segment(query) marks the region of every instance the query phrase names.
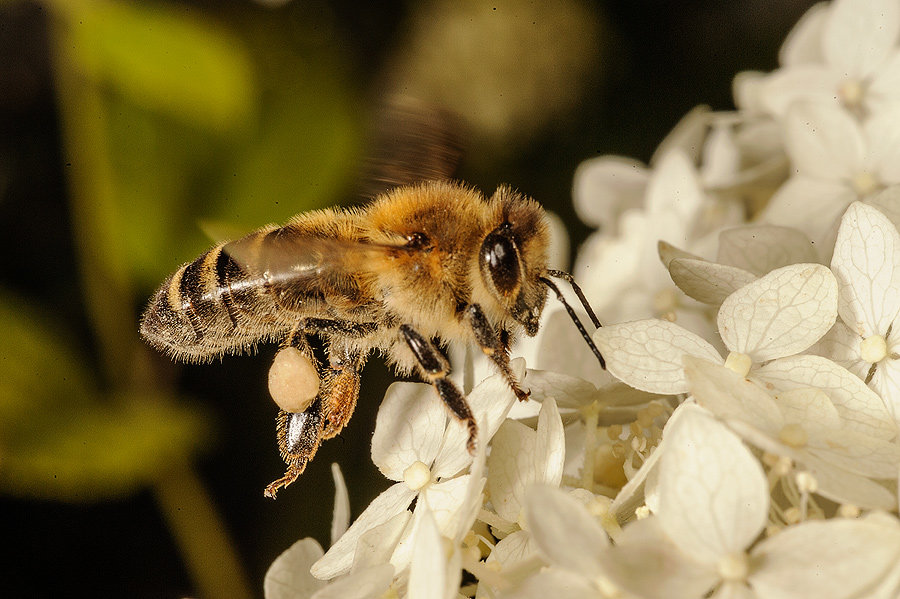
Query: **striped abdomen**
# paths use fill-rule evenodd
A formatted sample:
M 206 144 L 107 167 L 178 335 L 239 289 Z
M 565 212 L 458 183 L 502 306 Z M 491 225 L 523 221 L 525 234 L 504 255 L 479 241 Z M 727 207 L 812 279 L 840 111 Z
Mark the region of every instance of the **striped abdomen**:
M 257 263 L 269 236 L 277 233 L 278 229 L 263 229 L 239 241 L 216 246 L 192 262 L 184 265 L 157 290 L 142 318 L 141 333 L 151 344 L 182 360 L 199 361 L 246 349 L 260 341 L 283 334 L 296 322 L 297 316 L 283 310 L 277 301 L 272 282 L 264 270 L 248 265 Z M 235 257 L 240 256 L 241 263 Z

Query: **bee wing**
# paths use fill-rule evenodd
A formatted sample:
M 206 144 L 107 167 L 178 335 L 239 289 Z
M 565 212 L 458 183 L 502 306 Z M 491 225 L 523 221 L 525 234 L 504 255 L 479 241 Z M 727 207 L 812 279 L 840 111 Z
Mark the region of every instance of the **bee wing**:
M 226 244 L 222 249 L 243 273 L 246 284 L 253 286 L 266 286 L 278 293 L 280 299 L 289 299 L 294 296 L 297 301 L 309 296 L 326 297 L 331 296 L 358 297 L 361 280 L 370 269 L 369 265 L 402 246 L 369 243 L 361 240 L 325 238 L 297 232 L 287 228 L 261 230 L 242 239 Z
M 454 176 L 463 154 L 463 124 L 460 118 L 451 111 L 413 99 L 395 97 L 384 106 L 376 117 L 369 155 L 363 172 L 361 193 L 365 197 L 371 198 L 391 188 L 429 180 L 449 179 Z

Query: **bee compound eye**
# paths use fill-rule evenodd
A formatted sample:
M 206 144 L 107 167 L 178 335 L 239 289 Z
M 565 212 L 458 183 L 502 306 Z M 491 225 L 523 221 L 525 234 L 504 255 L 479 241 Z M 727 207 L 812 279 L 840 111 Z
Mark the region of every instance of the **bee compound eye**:
M 487 271 L 494 286 L 498 292 L 504 295 L 509 295 L 518 288 L 520 281 L 520 272 L 518 251 L 512 239 L 507 235 L 501 234 L 495 231 L 488 235 L 482 245 L 481 254 L 482 269 Z

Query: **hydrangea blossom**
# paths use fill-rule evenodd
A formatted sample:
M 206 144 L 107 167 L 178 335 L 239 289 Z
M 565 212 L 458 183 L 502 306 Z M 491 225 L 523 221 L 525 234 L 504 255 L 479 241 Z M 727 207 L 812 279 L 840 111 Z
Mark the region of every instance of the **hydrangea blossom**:
M 460 351 L 457 370 L 479 424 L 478 454 L 465 451 L 466 433 L 424 385 L 401 383 L 390 387 L 378 415 L 371 459 L 392 484 L 351 525 L 342 479 L 336 476 L 336 505 L 329 551 L 310 538 L 297 542 L 273 563 L 264 583 L 267 599 L 354 597 L 595 598 L 805 597 L 893 599 L 900 595 L 900 525 L 897 488 L 900 471 L 900 67 L 900 4 L 895 0 L 836 0 L 812 7 L 782 46 L 780 70 L 738 75 L 734 87 L 738 110 L 727 114 L 693 109 L 661 144 L 648 166 L 626 157 L 597 157 L 578 167 L 573 188 L 577 213 L 598 229 L 578 252 L 575 274 L 606 325 L 592 335 L 610 368 L 602 372 L 563 312 L 546 310 L 539 335 L 514 349 L 528 361 L 513 366 L 532 399 L 519 405 L 500 376 L 487 376 L 486 360 Z

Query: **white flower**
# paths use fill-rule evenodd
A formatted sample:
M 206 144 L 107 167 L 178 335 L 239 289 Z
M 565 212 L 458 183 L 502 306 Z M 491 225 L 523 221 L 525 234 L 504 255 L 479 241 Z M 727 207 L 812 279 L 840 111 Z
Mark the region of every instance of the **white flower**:
M 833 324 L 837 314 L 837 284 L 832 274 L 826 267 L 815 264 L 796 264 L 777 269 L 730 294 L 719 309 L 717 322 L 722 341 L 730 353 L 723 363 L 747 375 L 756 364 L 804 351 L 823 336 Z M 651 393 L 670 394 L 685 393 L 688 389 L 683 369 L 683 356 L 687 354 L 722 363 L 719 353 L 709 342 L 682 327 L 662 320 L 644 320 L 603 327 L 594 333 L 595 343 L 607 358 L 608 369 L 619 379 L 634 387 Z
M 386 477 L 398 482 L 378 496 L 323 557 L 313 567 L 313 573 L 317 578 L 328 579 L 348 572 L 353 565 L 358 541 L 365 532 L 388 521 L 405 511 L 416 497 L 426 496 L 442 534 L 454 537 L 469 513 L 472 493 L 469 488 L 471 475 L 458 475 L 473 461 L 466 449 L 467 432 L 464 426 L 451 417 L 436 396 L 431 386 L 417 383 L 394 383 L 388 391 L 377 416 L 372 450 L 373 460 Z M 516 398 L 501 375 L 495 375 L 480 383 L 467 398 L 479 424 L 481 451 L 497 429 Z M 391 561 L 398 571 L 406 567 L 410 559 L 409 530 L 396 545 Z M 513 369 L 521 379 L 524 368 L 524 361 L 513 361 Z
M 763 104 L 773 114 L 783 116 L 791 105 L 798 100 L 831 103 L 860 114 L 871 114 L 900 101 L 900 50 L 897 45 L 900 34 L 900 6 L 895 0 L 836 0 L 824 9 L 818 5 L 810 10 L 811 14 L 800 21 L 782 48 L 782 67 L 767 78 L 760 92 Z
M 900 422 L 900 334 L 900 234 L 892 223 L 876 209 L 861 203 L 853 203 L 842 219 L 832 261 L 832 269 L 838 281 L 840 319 L 818 347 L 819 351 L 831 357 L 866 381 L 879 393 L 896 420 Z
M 716 306 L 720 305 L 728 295 L 775 269 L 792 264 L 817 261 L 817 252 L 807 236 L 798 230 L 774 225 L 745 225 L 724 230 L 719 234 L 718 253 L 715 262 L 708 261 L 661 242 L 659 248 L 660 257 L 674 282 L 684 293 L 698 301 Z
M 787 457 L 813 475 L 817 493 L 836 502 L 867 508 L 893 509 L 898 499 L 887 488 L 870 479 L 897 479 L 900 462 L 900 446 L 890 440 L 897 436 L 895 428 L 871 426 L 872 412 L 861 423 L 851 411 L 845 419 L 832 400 L 835 394 L 810 386 L 777 391 L 773 398 L 762 387 L 730 370 L 703 360 L 685 356 L 685 367 L 691 393 L 698 403 L 709 410 L 752 444 L 772 454 Z M 867 406 L 878 406 L 877 398 Z M 823 364 L 829 361 L 819 358 Z
M 785 141 L 793 169 L 793 175 L 774 195 L 761 217 L 766 222 L 800 229 L 821 247 L 830 249 L 829 237 L 843 211 L 855 200 L 870 197 L 887 185 L 900 183 L 900 105 L 877 113 L 861 124 L 840 108 L 819 104 L 802 103 L 791 106 L 785 118 Z
M 885 574 L 895 568 L 900 551 L 900 524 L 892 517 L 800 523 L 753 546 L 766 524 L 769 509 L 768 484 L 761 466 L 736 435 L 697 406 L 691 406 L 666 430 L 668 447 L 659 464 L 658 505 L 654 516 L 628 524 L 614 547 L 605 550 L 599 560 L 608 579 L 623 590 L 648 599 L 697 598 L 717 586 L 714 597 L 857 597 L 879 584 Z

